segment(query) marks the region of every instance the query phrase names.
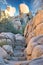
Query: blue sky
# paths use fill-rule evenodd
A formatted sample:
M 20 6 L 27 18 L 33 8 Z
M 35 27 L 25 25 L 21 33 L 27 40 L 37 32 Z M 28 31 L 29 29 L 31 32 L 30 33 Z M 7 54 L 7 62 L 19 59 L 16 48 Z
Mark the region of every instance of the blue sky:
M 31 4 L 32 0 L 7 0 L 7 2 L 10 6 L 11 5 L 16 8 L 16 14 L 20 13 L 19 12 L 19 4 L 24 3 L 28 5 L 31 11 L 32 9 L 31 8 Z
M 29 9 L 33 12 L 34 12 L 38 9 L 43 6 L 43 0 L 6 0 L 6 1 L 8 4 L 9 5 L 10 5 L 16 8 L 16 16 L 18 14 L 19 10 L 19 4 L 24 3 L 28 5 Z M 6 7 L 6 5 L 1 5 L 2 9 L 5 9 Z M 2 0 L 0 0 L 0 1 L 1 1 Z M 4 1 L 5 1 L 5 0 L 4 0 Z

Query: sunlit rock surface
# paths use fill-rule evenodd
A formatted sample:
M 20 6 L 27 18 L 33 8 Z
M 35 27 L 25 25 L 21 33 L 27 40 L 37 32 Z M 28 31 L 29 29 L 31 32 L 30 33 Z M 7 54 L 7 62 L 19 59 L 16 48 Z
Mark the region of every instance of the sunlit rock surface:
M 43 35 L 38 35 L 38 36 L 31 38 L 31 39 L 28 44 L 26 49 L 25 50 L 27 57 L 27 59 L 32 59 L 31 54 L 32 56 L 33 51 L 36 46 L 41 45 L 43 45 Z M 35 54 L 37 53 L 35 52 L 34 52 Z M 41 53 L 37 54 L 39 55 Z M 38 51 L 37 50 L 37 52 L 38 52 Z M 33 56 L 34 58 L 34 55 Z M 43 46 L 42 46 L 42 47 L 43 47 Z M 38 57 L 38 56 L 37 56 L 37 57 Z
M 19 8 L 20 14 L 29 13 L 29 8 L 26 4 L 22 3 L 23 4 L 20 4 Z
M 29 40 L 33 37 L 38 35 L 43 34 L 43 10 L 38 11 L 37 13 L 29 23 L 28 22 L 24 32 L 24 35 L 26 39 L 26 43 L 28 44 Z
M 39 57 L 43 55 L 43 45 L 37 45 L 33 50 L 32 55 L 32 59 L 38 58 Z

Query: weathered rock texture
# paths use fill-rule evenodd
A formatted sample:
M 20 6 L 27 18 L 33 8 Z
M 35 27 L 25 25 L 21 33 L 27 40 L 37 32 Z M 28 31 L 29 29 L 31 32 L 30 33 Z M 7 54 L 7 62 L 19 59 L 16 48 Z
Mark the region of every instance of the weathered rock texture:
M 10 45 L 14 46 L 15 42 L 15 37 L 13 33 L 8 32 L 6 33 L 4 32 L 0 34 L 0 46 L 7 45 L 7 44 Z
M 41 11 L 38 11 L 35 17 L 33 17 L 33 19 L 28 23 L 27 24 L 26 29 L 25 27 L 24 35 L 26 39 L 26 43 L 28 44 L 28 43 L 32 37 L 37 36 L 41 34 L 43 34 L 43 10 L 39 10 Z
M 25 40 L 26 38 L 27 48 L 25 50 L 26 56 L 28 60 L 40 57 L 42 54 L 43 56 L 43 50 L 42 52 L 43 44 L 43 10 L 39 10 L 41 11 L 38 11 L 36 15 L 34 16 L 32 20 L 30 20 L 29 24 L 28 22 L 24 32 Z M 38 55 L 38 53 L 39 53 L 39 54 Z
M 20 12 L 20 14 L 30 13 L 29 12 L 29 8 L 26 4 L 22 3 L 24 4 L 20 4 L 19 8 Z
M 37 48 L 38 45 L 40 45 L 39 47 L 42 45 L 43 48 L 43 35 L 39 35 L 39 36 L 34 37 L 29 42 L 26 49 L 25 49 L 25 52 L 27 56 L 27 59 L 33 59 L 34 57 L 31 57 L 31 55 L 33 54 L 33 51 L 35 49 L 35 46 Z M 40 50 L 37 50 L 37 52 Z M 36 54 L 36 52 L 34 52 Z M 39 53 L 40 54 L 40 53 Z M 33 55 L 34 56 L 34 55 Z M 41 55 L 40 55 L 41 56 Z M 37 57 L 38 57 L 38 56 Z

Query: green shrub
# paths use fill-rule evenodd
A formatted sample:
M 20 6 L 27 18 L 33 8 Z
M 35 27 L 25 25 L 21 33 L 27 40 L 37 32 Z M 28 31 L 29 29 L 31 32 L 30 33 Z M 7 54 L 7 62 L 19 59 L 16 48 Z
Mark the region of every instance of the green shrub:
M 23 31 L 21 30 L 17 30 L 14 26 L 13 22 L 9 19 L 3 19 L 0 23 L 0 32 L 11 32 L 15 34 L 19 33 L 22 34 L 23 34 Z

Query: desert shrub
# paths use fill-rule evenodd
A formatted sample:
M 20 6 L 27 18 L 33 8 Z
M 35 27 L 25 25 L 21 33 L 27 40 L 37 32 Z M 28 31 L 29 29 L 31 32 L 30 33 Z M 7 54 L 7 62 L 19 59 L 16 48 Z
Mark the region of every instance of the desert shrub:
M 3 19 L 2 21 L 1 19 L 0 26 L 0 32 L 11 32 L 15 34 L 20 33 L 21 35 L 22 33 L 23 35 L 22 30 L 17 30 L 14 26 L 13 22 L 9 19 Z

